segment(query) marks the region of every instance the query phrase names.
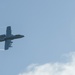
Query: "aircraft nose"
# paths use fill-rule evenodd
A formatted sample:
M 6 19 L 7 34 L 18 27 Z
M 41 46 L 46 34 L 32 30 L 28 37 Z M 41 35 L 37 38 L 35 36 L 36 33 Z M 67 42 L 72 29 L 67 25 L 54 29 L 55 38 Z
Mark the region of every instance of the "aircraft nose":
M 21 35 L 21 37 L 24 37 L 24 35 Z

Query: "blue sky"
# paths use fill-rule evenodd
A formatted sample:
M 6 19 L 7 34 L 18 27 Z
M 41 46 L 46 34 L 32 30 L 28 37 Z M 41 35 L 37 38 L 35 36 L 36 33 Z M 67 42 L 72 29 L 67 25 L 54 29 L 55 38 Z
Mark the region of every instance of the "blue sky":
M 63 55 L 70 52 L 75 51 L 75 24 L 74 26 L 75 22 L 74 23 L 75 19 L 75 0 L 61 0 L 63 1 L 57 0 L 11 0 L 0 0 L 0 34 L 2 34 L 6 33 L 6 28 L 7 26 L 11 26 L 12 28 L 12 33 L 15 34 L 21 34 L 25 35 L 25 37 L 21 39 L 17 40 L 14 40 L 12 46 L 14 46 L 7 51 L 0 51 L 0 75 L 17 75 L 21 72 L 25 71 L 26 68 L 31 64 L 43 64 L 51 62 L 65 62 Z M 3 49 L 4 45 L 4 41 L 3 43 L 0 43 L 0 49 Z

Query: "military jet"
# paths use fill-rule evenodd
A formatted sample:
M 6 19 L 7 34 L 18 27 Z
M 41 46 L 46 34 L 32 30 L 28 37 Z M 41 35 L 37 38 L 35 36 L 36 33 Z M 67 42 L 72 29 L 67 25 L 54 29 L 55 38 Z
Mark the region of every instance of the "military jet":
M 10 45 L 13 43 L 11 40 L 22 38 L 25 36 L 23 35 L 18 34 L 16 35 L 12 35 L 11 26 L 7 26 L 6 30 L 6 34 L 0 35 L 0 42 L 1 42 L 5 41 L 5 45 L 4 49 L 6 50 L 10 49 L 8 48 L 13 46 Z

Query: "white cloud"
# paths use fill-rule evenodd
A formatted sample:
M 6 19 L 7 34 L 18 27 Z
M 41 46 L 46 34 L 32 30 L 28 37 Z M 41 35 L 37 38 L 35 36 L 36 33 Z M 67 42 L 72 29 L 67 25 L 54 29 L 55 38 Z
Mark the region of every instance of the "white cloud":
M 71 53 L 69 59 L 70 57 L 70 61 L 69 61 L 66 63 L 62 63 L 58 62 L 54 63 L 48 63 L 41 65 L 30 65 L 27 70 L 26 72 L 18 74 L 21 75 L 75 75 L 75 53 Z

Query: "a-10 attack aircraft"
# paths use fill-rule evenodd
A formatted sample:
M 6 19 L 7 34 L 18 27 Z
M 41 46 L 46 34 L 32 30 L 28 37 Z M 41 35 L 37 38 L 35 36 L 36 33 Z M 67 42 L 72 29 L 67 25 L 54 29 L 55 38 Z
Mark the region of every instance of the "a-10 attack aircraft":
M 11 26 L 7 26 L 6 33 L 7 34 L 0 35 L 0 42 L 6 41 L 5 42 L 5 48 L 3 49 L 8 50 L 10 46 L 11 48 L 12 46 L 10 45 L 14 42 L 10 41 L 12 40 L 24 37 L 24 35 L 16 34 L 18 35 L 12 35 L 11 28 Z

